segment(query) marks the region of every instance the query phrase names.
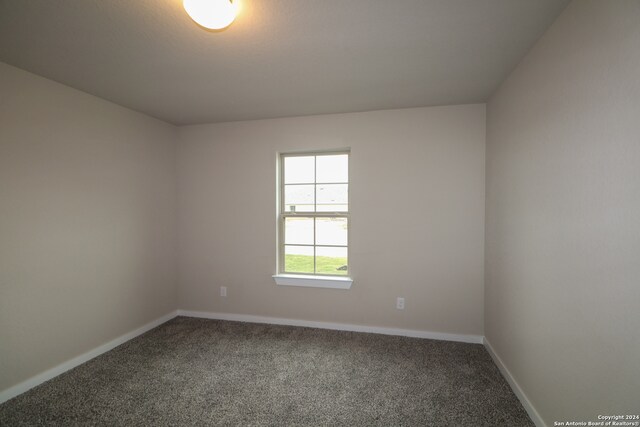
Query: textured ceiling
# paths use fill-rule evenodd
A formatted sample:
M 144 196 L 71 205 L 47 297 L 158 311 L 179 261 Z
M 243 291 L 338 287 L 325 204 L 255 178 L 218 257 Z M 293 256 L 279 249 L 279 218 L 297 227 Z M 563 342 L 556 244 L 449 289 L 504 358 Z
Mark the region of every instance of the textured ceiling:
M 175 124 L 187 124 L 436 105 L 482 102 L 487 98 L 566 5 L 566 0 L 242 0 L 242 12 L 229 28 L 221 32 L 208 32 L 195 25 L 182 9 L 181 0 L 0 0 L 0 60 L 116 103 Z

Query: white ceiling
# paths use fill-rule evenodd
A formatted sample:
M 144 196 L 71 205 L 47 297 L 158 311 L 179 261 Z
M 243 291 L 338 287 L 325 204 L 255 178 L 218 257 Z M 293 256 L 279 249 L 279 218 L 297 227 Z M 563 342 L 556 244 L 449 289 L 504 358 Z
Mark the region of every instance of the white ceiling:
M 242 0 L 242 12 L 233 24 L 223 32 L 208 32 L 195 25 L 182 9 L 181 0 L 0 0 L 0 60 L 116 103 L 175 124 L 189 124 L 382 109 L 481 102 L 486 100 L 565 6 L 567 0 Z

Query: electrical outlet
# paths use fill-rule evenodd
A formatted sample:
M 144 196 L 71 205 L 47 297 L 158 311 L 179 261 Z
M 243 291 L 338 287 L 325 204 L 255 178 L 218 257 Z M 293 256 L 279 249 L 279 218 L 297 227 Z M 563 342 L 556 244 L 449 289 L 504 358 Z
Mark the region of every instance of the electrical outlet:
M 399 310 L 404 310 L 405 308 L 405 299 L 402 297 L 397 297 L 396 304 L 396 308 Z
M 221 286 L 220 289 L 220 296 L 223 297 L 227 297 L 227 287 L 223 286 Z

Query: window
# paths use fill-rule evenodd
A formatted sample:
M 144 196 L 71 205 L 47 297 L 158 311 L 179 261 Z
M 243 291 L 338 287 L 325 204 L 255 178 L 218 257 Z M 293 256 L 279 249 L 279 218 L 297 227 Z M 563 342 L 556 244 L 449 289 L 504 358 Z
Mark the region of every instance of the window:
M 348 252 L 349 218 L 349 152 L 282 154 L 280 159 L 279 230 L 279 273 L 286 275 L 312 275 L 318 278 L 347 277 L 349 273 Z

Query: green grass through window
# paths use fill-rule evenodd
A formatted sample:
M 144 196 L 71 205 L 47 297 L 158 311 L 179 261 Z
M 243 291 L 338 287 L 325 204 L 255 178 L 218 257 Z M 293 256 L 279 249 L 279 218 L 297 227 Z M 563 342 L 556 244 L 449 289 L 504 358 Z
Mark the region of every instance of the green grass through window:
M 347 258 L 341 257 L 326 257 L 320 256 L 316 258 L 316 263 L 317 273 L 322 274 L 346 275 Z M 314 265 L 313 256 L 303 255 L 285 255 L 285 271 L 292 273 L 304 273 L 313 274 Z

